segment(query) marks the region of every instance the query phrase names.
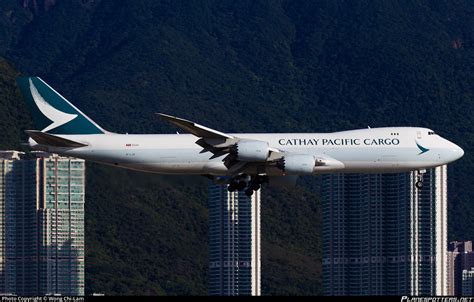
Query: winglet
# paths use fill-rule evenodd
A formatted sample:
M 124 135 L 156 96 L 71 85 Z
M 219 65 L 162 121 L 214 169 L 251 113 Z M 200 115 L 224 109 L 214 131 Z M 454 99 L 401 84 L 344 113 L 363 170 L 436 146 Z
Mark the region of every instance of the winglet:
M 75 148 L 87 146 L 87 144 L 81 143 L 67 139 L 62 138 L 58 136 L 46 133 L 36 130 L 25 130 L 25 131 L 30 138 L 31 138 L 37 143 L 41 145 L 51 146 L 58 147 Z
M 198 137 L 204 138 L 215 139 L 224 139 L 233 138 L 233 137 L 222 132 L 200 125 L 188 120 L 161 113 L 157 113 L 161 118 L 190 133 Z

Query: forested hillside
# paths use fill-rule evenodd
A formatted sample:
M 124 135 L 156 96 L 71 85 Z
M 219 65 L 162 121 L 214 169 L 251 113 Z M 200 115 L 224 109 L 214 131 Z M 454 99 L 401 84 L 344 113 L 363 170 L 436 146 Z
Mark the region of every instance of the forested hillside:
M 11 67 L 4 59 L 0 57 L 0 149 L 11 148 L 22 149 L 21 143 L 25 142 L 27 136 L 23 134 L 23 130 L 31 128 L 31 121 L 25 103 L 21 101 L 19 89 L 17 89 L 15 78 L 20 74 Z
M 458 143 L 467 152 L 463 159 L 449 167 L 449 235 L 451 239 L 474 239 L 474 188 L 470 181 L 473 159 L 474 122 L 471 117 L 474 107 L 474 2 L 465 0 L 363 1 L 273 1 L 255 0 L 229 1 L 87 0 L 23 1 L 5 0 L 0 3 L 0 54 L 10 63 L 0 62 L 0 101 L 0 148 L 18 147 L 24 127 L 31 127 L 13 80 L 16 73 L 11 66 L 24 74 L 41 76 L 105 128 L 117 132 L 170 132 L 176 130 L 155 117 L 155 111 L 185 117 L 225 132 L 301 132 L 334 131 L 359 127 L 406 125 L 427 126 Z M 200 179 L 154 176 L 88 165 L 87 243 L 87 292 L 171 294 L 183 293 L 206 294 L 207 229 L 206 182 Z M 307 181 L 290 191 L 266 192 L 262 207 L 263 231 L 263 293 L 268 294 L 316 294 L 320 292 L 320 212 L 317 189 Z

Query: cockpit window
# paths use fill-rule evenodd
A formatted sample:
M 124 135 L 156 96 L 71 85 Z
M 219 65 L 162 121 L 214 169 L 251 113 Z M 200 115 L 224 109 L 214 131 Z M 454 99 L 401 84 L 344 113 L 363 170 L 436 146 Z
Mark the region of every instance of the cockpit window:
M 430 131 L 429 130 L 428 135 L 434 135 L 437 134 L 433 131 Z

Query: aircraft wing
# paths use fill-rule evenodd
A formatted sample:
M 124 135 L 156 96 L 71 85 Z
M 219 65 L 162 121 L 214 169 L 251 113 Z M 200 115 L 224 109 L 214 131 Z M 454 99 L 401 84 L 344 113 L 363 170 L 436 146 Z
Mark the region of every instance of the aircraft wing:
M 163 119 L 188 132 L 198 137 L 212 139 L 225 139 L 234 138 L 231 136 L 221 132 L 198 124 L 191 121 L 169 115 L 161 113 L 157 114 Z
M 222 160 L 227 168 L 238 173 L 246 168 L 247 164 L 254 163 L 261 163 L 270 166 L 274 166 L 286 172 L 296 174 L 311 173 L 315 170 L 324 171 L 338 169 L 345 166 L 343 163 L 325 154 L 299 154 L 285 151 L 269 146 L 268 142 L 257 140 L 244 139 L 226 134 L 222 132 L 209 128 L 181 118 L 159 113 L 162 118 L 199 138 L 195 143 L 203 148 L 201 153 L 210 152 L 213 154 L 209 159 L 220 157 L 226 155 Z M 241 151 L 247 151 L 247 154 L 241 154 Z M 249 149 L 251 154 L 248 153 Z
M 213 154 L 210 159 L 216 158 L 228 154 L 223 160 L 225 164 L 229 169 L 239 163 L 241 167 L 243 162 L 236 159 L 232 152 L 232 148 L 242 139 L 204 126 L 185 119 L 180 118 L 161 113 L 157 113 L 161 118 L 169 122 L 183 130 L 192 134 L 199 138 L 195 143 L 202 147 L 201 153 L 210 152 Z M 270 147 L 270 152 L 279 152 L 279 150 Z
M 200 153 L 210 152 L 214 154 L 210 158 L 210 159 L 222 156 L 230 152 L 230 147 L 236 143 L 239 139 L 235 137 L 213 129 L 204 126 L 185 119 L 180 118 L 161 113 L 157 113 L 161 118 L 171 123 L 181 129 L 185 131 L 194 135 L 199 138 L 196 143 L 204 149 Z

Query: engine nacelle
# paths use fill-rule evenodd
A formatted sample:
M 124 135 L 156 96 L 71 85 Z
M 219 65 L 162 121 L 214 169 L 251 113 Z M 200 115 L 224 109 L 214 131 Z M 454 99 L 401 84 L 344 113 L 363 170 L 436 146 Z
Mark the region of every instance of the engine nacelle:
M 277 167 L 284 171 L 288 175 L 306 175 L 313 174 L 316 164 L 316 160 L 313 155 L 299 154 L 289 154 L 280 159 L 277 164 Z
M 252 162 L 265 162 L 268 157 L 270 152 L 268 142 L 252 140 L 241 140 L 235 144 L 231 150 L 231 153 L 235 155 L 238 160 Z

